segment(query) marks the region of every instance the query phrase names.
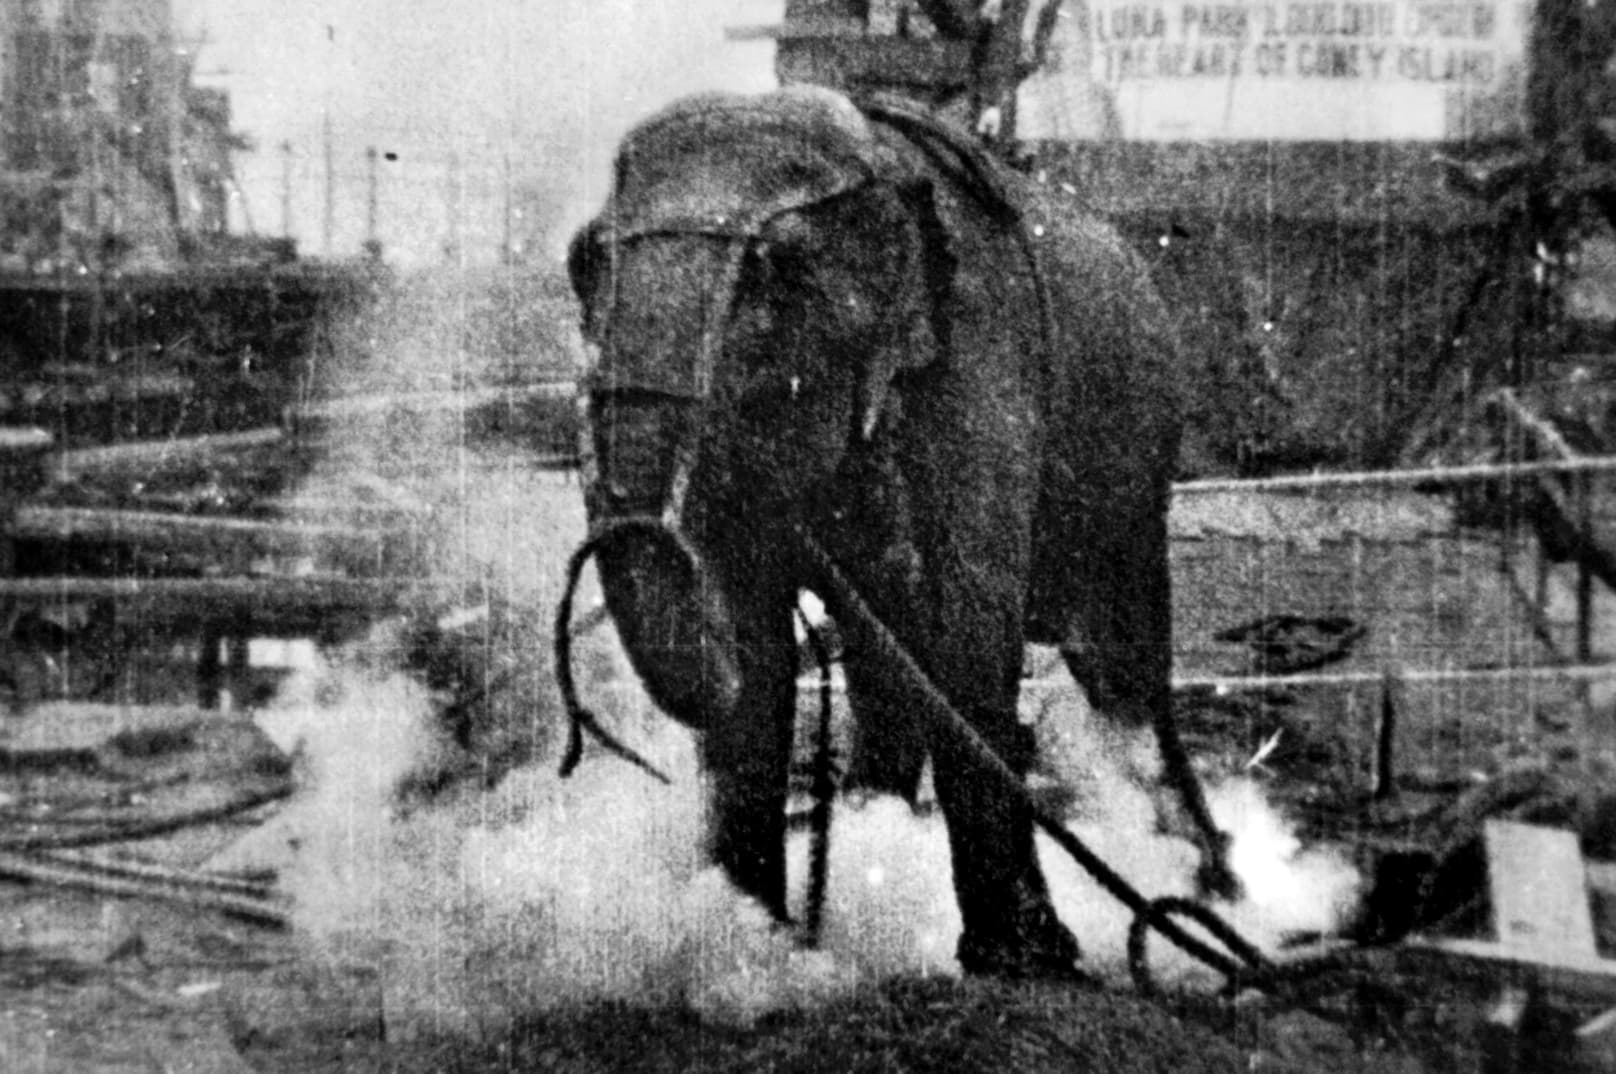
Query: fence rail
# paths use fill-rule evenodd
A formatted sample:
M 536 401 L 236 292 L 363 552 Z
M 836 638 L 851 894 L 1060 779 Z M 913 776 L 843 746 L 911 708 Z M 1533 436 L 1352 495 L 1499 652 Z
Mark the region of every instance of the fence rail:
M 1171 487 L 1175 496 L 1223 492 L 1297 491 L 1334 488 L 1421 485 L 1447 485 L 1498 479 L 1524 478 L 1559 474 L 1616 472 L 1616 456 L 1579 456 L 1571 458 L 1409 469 L 1302 474 L 1252 479 L 1222 478 L 1177 482 Z

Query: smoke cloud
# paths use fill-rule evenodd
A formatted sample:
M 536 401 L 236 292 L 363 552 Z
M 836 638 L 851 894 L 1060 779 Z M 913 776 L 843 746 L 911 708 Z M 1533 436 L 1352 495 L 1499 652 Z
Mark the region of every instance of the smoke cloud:
M 831 876 L 822 949 L 808 952 L 701 859 L 705 798 L 691 734 L 655 714 L 638 690 L 609 630 L 587 636 L 597 674 L 585 688 L 604 716 L 675 780 L 667 787 L 614 759 L 594 756 L 570 781 L 558 779 L 551 756 L 513 774 L 491 793 L 469 791 L 426 809 L 402 811 L 392 790 L 442 746 L 426 693 L 385 668 L 319 668 L 286 693 L 270 719 L 280 734 L 296 737 L 307 766 L 307 789 L 281 818 L 278 837 L 290 855 L 281 877 L 296 899 L 298 931 L 313 958 L 379 969 L 391 1037 L 429 1031 L 487 1031 L 522 1013 L 602 1000 L 685 1006 L 716 1022 L 745 1026 L 769 1011 L 814 1004 L 892 975 L 954 975 L 959 921 L 950 884 L 946 832 L 939 816 L 919 816 L 890 798 L 838 806 L 831 841 Z M 1344 860 L 1303 851 L 1253 783 L 1239 781 L 1213 790 L 1214 812 L 1236 834 L 1235 861 L 1250 894 L 1244 903 L 1217 909 L 1266 951 L 1294 931 L 1330 930 L 1354 893 L 1357 879 Z M 1113 760 L 1115 741 L 1094 741 L 1083 770 L 1068 773 L 1079 793 L 1071 828 L 1148 895 L 1191 894 L 1196 855 L 1186 842 L 1157 833 L 1151 797 Z M 1129 915 L 1049 842 L 1039 840 L 1057 909 L 1085 946 L 1089 968 L 1121 986 L 1127 982 L 1125 944 Z M 1158 980 L 1189 986 L 1217 984 L 1174 948 L 1158 939 L 1150 959 Z M 795 912 L 803 910 L 808 840 L 802 836 L 789 848 Z

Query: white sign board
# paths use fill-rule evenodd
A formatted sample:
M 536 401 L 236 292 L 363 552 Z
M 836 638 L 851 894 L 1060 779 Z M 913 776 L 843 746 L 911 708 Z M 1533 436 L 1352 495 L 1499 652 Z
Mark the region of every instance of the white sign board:
M 1128 140 L 1435 141 L 1518 133 L 1523 123 L 1525 57 L 1531 18 L 1531 0 L 1217 0 L 1067 0 L 1050 44 L 1049 62 L 1023 86 L 1019 104 L 1018 133 L 1030 139 L 1124 138 Z

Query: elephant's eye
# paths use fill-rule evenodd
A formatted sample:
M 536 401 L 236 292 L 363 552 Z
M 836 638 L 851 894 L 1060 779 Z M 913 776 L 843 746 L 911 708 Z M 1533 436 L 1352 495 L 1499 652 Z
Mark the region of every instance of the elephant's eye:
M 761 358 L 780 344 L 780 336 L 794 321 L 790 311 L 801 302 L 805 272 L 801 257 L 785 246 L 770 242 L 759 242 L 747 250 L 736 286 L 729 331 L 733 342 L 739 344 L 743 351 L 758 351 Z
M 790 243 L 764 240 L 754 244 L 749 248 L 742 266 L 741 283 L 772 292 L 794 289 L 802 284 L 808 268 L 802 252 Z

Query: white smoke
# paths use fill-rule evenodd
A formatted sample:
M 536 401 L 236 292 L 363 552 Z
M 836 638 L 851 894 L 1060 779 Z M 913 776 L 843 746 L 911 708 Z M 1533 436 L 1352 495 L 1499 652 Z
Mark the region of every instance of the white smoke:
M 602 627 L 577 639 L 575 658 L 583 700 L 610 726 L 674 779 L 668 787 L 606 754 L 590 754 L 570 781 L 556 776 L 560 700 L 543 668 L 529 675 L 514 708 L 536 726 L 551 728 L 539 757 L 486 792 L 470 784 L 428 805 L 400 805 L 398 784 L 439 764 L 453 750 L 437 720 L 438 698 L 389 663 L 385 632 L 349 659 L 311 668 L 288 684 L 261 723 L 300 760 L 303 790 L 255 839 L 259 863 L 276 866 L 295 903 L 295 928 L 312 959 L 378 971 L 391 1039 L 426 1031 L 492 1029 L 523 1012 L 603 1000 L 682 1005 L 720 1022 L 745 1025 L 769 1011 L 814 1004 L 893 975 L 954 975 L 959 924 L 943 820 L 890 799 L 838 803 L 830 843 L 830 875 L 821 951 L 808 952 L 703 861 L 705 795 L 692 734 L 653 710 L 611 631 Z M 1069 827 L 1148 896 L 1193 894 L 1194 849 L 1157 830 L 1155 797 L 1140 786 L 1153 773 L 1153 747 L 1112 734 L 1077 701 L 1075 688 L 1043 704 L 1037 718 L 1049 775 L 1074 791 Z M 445 513 L 466 567 L 550 616 L 561 565 L 583 530 L 576 486 L 510 466 L 462 467 L 452 486 L 471 501 Z M 1265 951 L 1294 931 L 1329 931 L 1357 881 L 1346 862 L 1305 850 L 1249 780 L 1210 789 L 1214 813 L 1235 836 L 1234 863 L 1245 883 L 1246 901 L 1218 909 Z M 1038 842 L 1057 911 L 1083 944 L 1090 970 L 1123 985 L 1128 912 L 1042 836 Z M 1195 967 L 1159 938 L 1150 947 L 1157 979 L 1195 983 Z M 789 848 L 793 914 L 803 917 L 808 844 L 799 836 Z M 538 666 L 548 661 L 548 638 L 539 636 L 523 658 Z M 599 592 L 586 585 L 583 609 Z
M 1099 720 L 1073 687 L 1046 697 L 1039 713 L 1041 749 L 1062 784 L 1078 791 L 1066 827 L 1146 897 L 1195 897 L 1199 853 L 1187 840 L 1163 832 L 1157 818 L 1164 804 L 1159 755 L 1150 732 L 1123 733 Z M 1217 826 L 1232 836 L 1230 863 L 1242 885 L 1238 902 L 1214 901 L 1210 907 L 1259 949 L 1270 953 L 1291 936 L 1330 933 L 1339 929 L 1358 901 L 1361 879 L 1348 858 L 1329 848 L 1303 848 L 1293 828 L 1253 778 L 1206 779 L 1207 801 Z M 1057 845 L 1041 833 L 1037 842 L 1056 908 L 1083 943 L 1090 968 L 1119 983 L 1128 981 L 1126 938 L 1134 914 L 1106 892 Z M 1153 935 L 1149 950 L 1151 971 L 1160 982 L 1186 987 L 1217 983 L 1203 966 L 1164 939 Z
M 684 1005 L 710 1019 L 742 1026 L 771 1011 L 814 1004 L 893 975 L 955 975 L 959 928 L 943 821 L 888 798 L 838 806 L 831 838 L 830 882 L 821 950 L 808 951 L 701 859 L 704 799 L 692 735 L 650 711 L 618 652 L 603 657 L 621 678 L 619 688 L 591 700 L 675 781 L 667 787 L 613 758 L 594 756 L 564 782 L 548 760 L 515 773 L 492 792 L 461 795 L 438 807 L 401 815 L 391 784 L 438 749 L 429 700 L 418 688 L 379 669 L 318 672 L 276 706 L 270 725 L 297 735 L 310 779 L 306 790 L 277 822 L 277 836 L 291 856 L 281 880 L 296 899 L 296 930 L 316 957 L 380 969 L 390 1036 L 424 1030 L 489 1028 L 523 1012 L 604 1000 Z M 1246 885 L 1246 901 L 1217 909 L 1265 951 L 1295 930 L 1330 930 L 1357 880 L 1344 861 L 1304 851 L 1252 782 L 1241 781 L 1211 791 L 1218 820 L 1235 833 L 1234 862 Z M 1153 800 L 1108 759 L 1116 742 L 1097 741 L 1071 782 L 1082 790 L 1071 829 L 1148 895 L 1191 894 L 1196 855 L 1186 842 L 1156 833 Z M 1125 940 L 1130 914 L 1042 836 L 1039 846 L 1057 910 L 1084 944 L 1089 969 L 1119 984 L 1126 981 Z M 1150 959 L 1158 979 L 1187 985 L 1202 979 L 1188 958 L 1157 939 Z M 808 840 L 800 836 L 790 847 L 794 913 L 802 914 Z M 614 650 L 609 632 L 597 632 L 587 644 Z

